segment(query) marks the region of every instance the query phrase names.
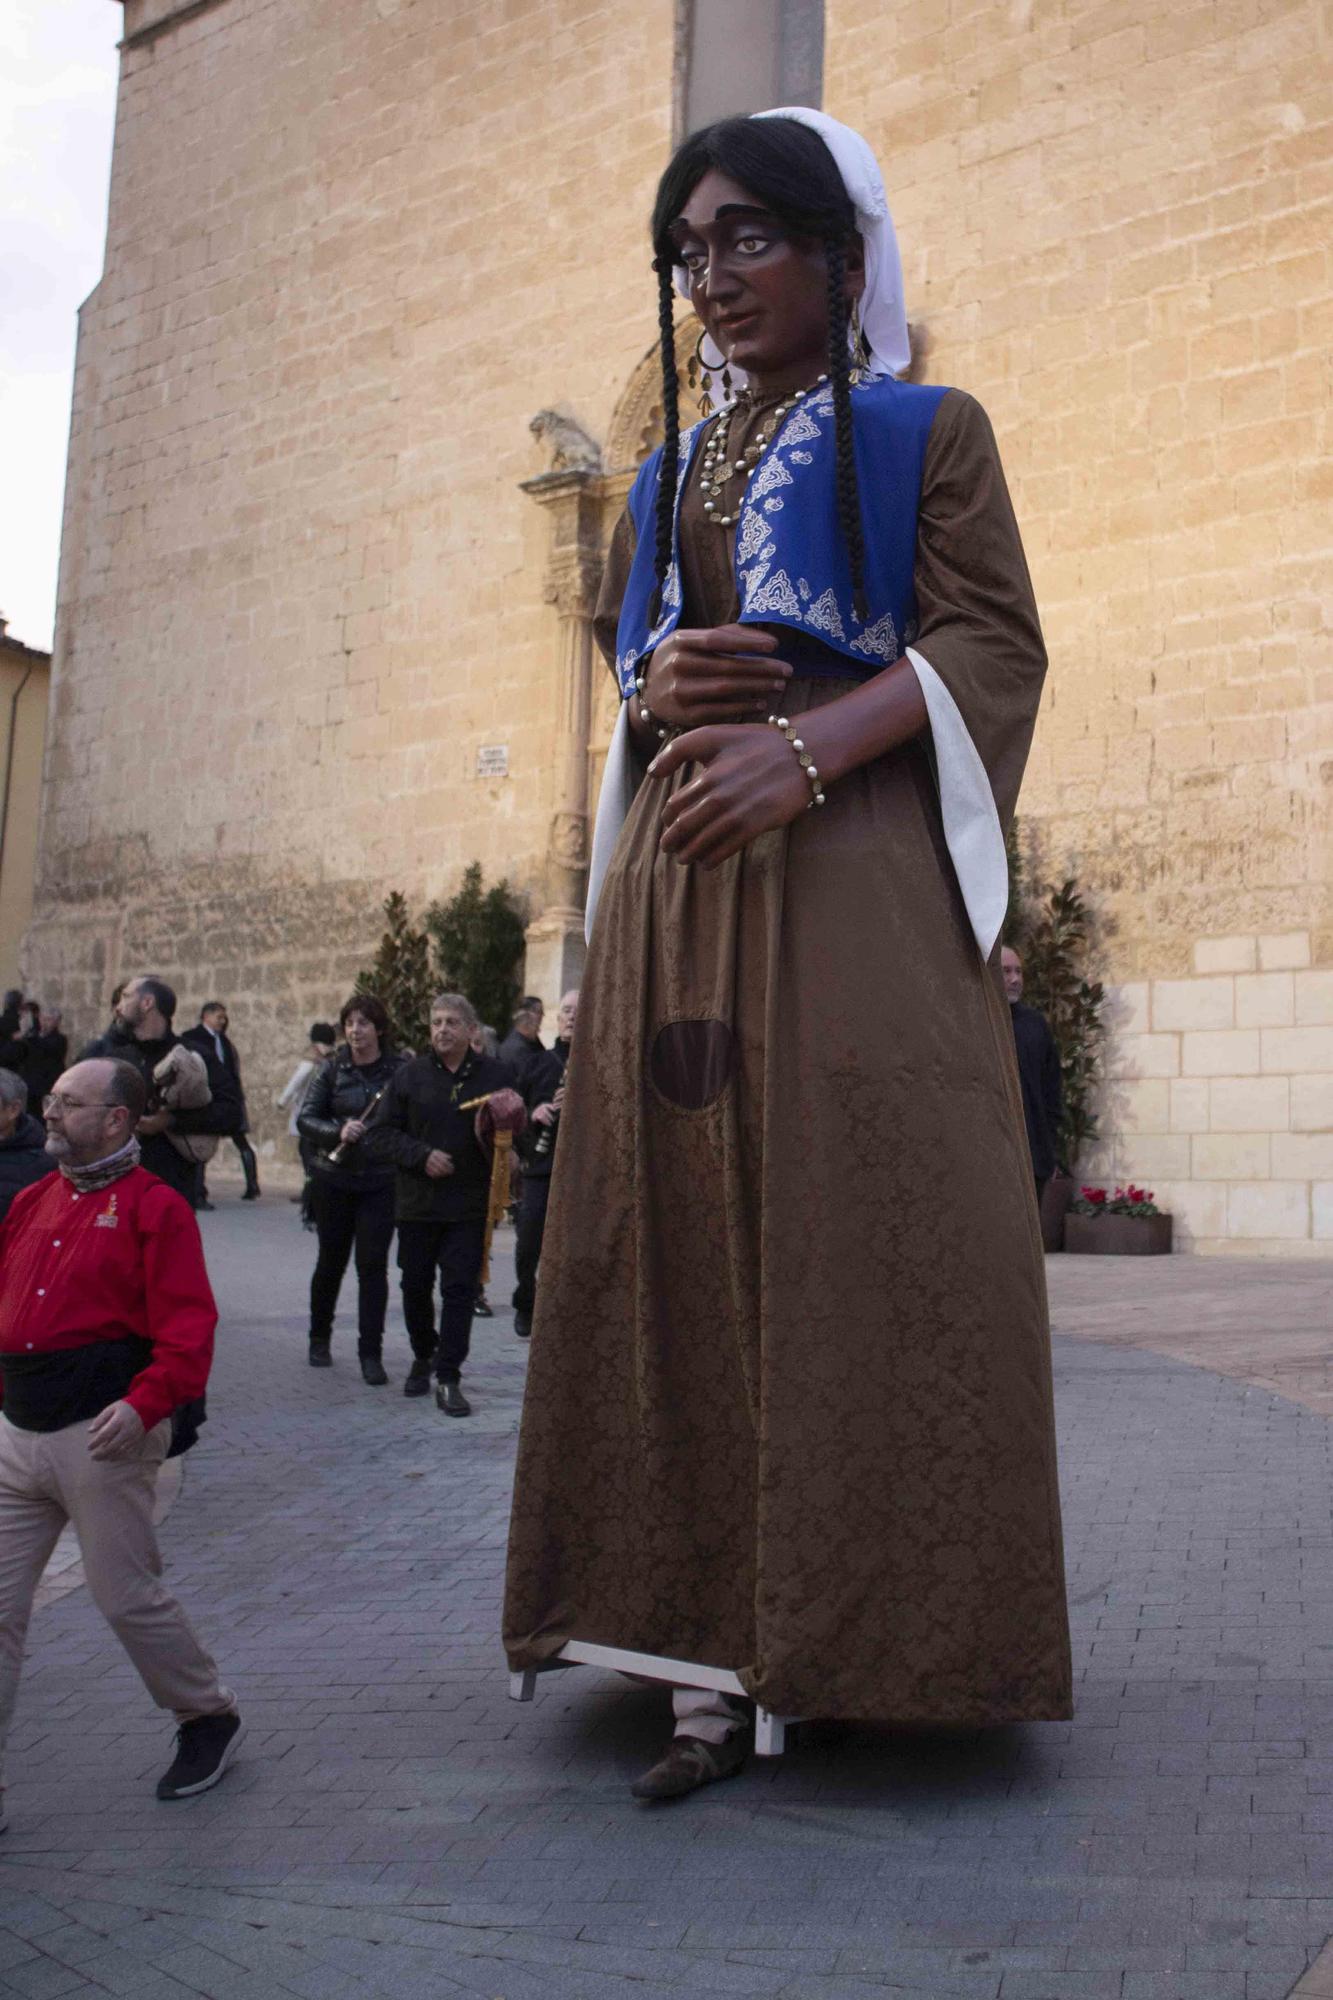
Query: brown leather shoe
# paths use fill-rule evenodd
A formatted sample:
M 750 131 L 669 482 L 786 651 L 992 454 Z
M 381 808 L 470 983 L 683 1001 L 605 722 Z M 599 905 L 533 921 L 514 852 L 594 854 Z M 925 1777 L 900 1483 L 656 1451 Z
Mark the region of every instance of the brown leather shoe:
M 743 1768 L 748 1752 L 747 1734 L 743 1729 L 732 1733 L 723 1743 L 715 1745 L 691 1736 L 674 1737 L 666 1756 L 631 1784 L 632 1797 L 645 1802 L 663 1801 L 685 1795 L 707 1784 L 736 1774 Z

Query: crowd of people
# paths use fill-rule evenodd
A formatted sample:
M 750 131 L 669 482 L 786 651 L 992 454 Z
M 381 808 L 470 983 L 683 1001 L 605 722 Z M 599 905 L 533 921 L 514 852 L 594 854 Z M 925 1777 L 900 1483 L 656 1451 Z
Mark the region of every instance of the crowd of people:
M 503 1045 L 462 994 L 442 993 L 430 1008 L 429 1049 L 418 1053 L 393 1048 L 385 1009 L 374 995 L 354 993 L 339 1013 L 342 1042 L 330 1045 L 328 1023 L 312 1025 L 309 1048 L 279 1100 L 290 1105 L 307 1175 L 303 1203 L 317 1233 L 318 1253 L 311 1283 L 308 1360 L 313 1368 L 331 1367 L 335 1310 L 349 1263 L 356 1267 L 358 1364 L 367 1386 L 385 1387 L 384 1338 L 389 1293 L 388 1262 L 395 1235 L 404 1319 L 412 1357 L 402 1388 L 409 1398 L 435 1393 L 436 1405 L 451 1417 L 471 1414 L 461 1383 L 474 1317 L 491 1311 L 483 1293 L 483 1271 L 497 1206 L 516 1213 L 518 1281 L 513 1297 L 514 1333 L 523 1338 L 530 1330 L 545 1203 L 579 996 L 571 991 L 561 1003 L 556 1042 L 550 1050 L 541 1042 L 542 1002 L 525 995 Z M 501 1156 L 504 1185 L 497 1205 L 495 1152 L 497 1135 L 507 1134 L 520 1165 L 517 1189 Z
M 332 1367 L 335 1313 L 349 1264 L 355 1265 L 358 1362 L 367 1386 L 386 1386 L 383 1349 L 389 1298 L 389 1260 L 396 1236 L 403 1311 L 412 1357 L 403 1390 L 411 1398 L 435 1392 L 439 1407 L 455 1417 L 471 1413 L 460 1384 L 474 1317 L 491 1313 L 481 1280 L 491 1214 L 493 1138 L 502 1130 L 515 1142 L 507 1211 L 517 1225 L 518 1283 L 512 1300 L 516 1335 L 530 1334 L 548 1191 L 579 995 L 571 991 L 562 1001 L 553 1047 L 542 1041 L 544 1004 L 536 994 L 521 997 L 502 1043 L 462 994 L 441 994 L 431 1010 L 428 1049 L 418 1052 L 393 1046 L 386 1009 L 373 993 L 354 993 L 333 1022 L 317 1021 L 277 1104 L 287 1110 L 304 1172 L 300 1214 L 318 1240 L 310 1291 L 308 1359 L 312 1367 Z M 225 1138 L 235 1145 L 243 1168 L 245 1202 L 259 1199 L 260 1189 L 241 1069 L 225 1001 L 206 1001 L 194 1026 L 176 1033 L 177 995 L 163 978 L 149 973 L 125 981 L 112 994 L 110 1025 L 83 1047 L 80 1058 L 128 1061 L 145 1083 L 145 1107 L 134 1128 L 142 1164 L 200 1210 L 211 1210 L 204 1170 Z M 0 1028 L 0 1220 L 17 1190 L 53 1171 L 46 1108 L 69 1053 L 59 1014 L 11 992 Z
M 177 1752 L 156 1786 L 162 1800 L 190 1797 L 221 1779 L 244 1734 L 235 1699 L 162 1577 L 153 1521 L 154 1486 L 162 1460 L 192 1447 L 203 1423 L 217 1314 L 193 1210 L 210 1208 L 203 1170 L 224 1136 L 239 1147 L 248 1201 L 260 1195 L 240 1072 L 224 1002 L 206 1002 L 194 1029 L 175 1033 L 176 995 L 165 979 L 144 973 L 116 989 L 111 1024 L 69 1065 L 58 1017 L 8 995 L 0 1086 L 0 1365 L 5 1399 L 0 1429 L 0 1760 L 13 1708 L 33 1594 L 60 1529 L 75 1523 L 91 1592 L 157 1702 L 177 1716 Z M 329 1368 L 339 1287 L 355 1255 L 359 1361 L 366 1384 L 382 1387 L 389 1253 L 396 1232 L 403 1307 L 412 1357 L 404 1388 L 456 1418 L 471 1414 L 461 1383 L 496 1208 L 497 1158 L 504 1177 L 502 1207 L 517 1203 L 521 1248 L 514 1331 L 529 1334 L 543 1215 L 579 996 L 565 995 L 554 1049 L 541 1043 L 542 1002 L 527 995 L 513 1017 L 518 1061 L 502 1054 L 465 995 L 442 992 L 431 1006 L 428 1050 L 395 1049 L 385 1008 L 374 994 L 354 993 L 333 1025 L 314 1023 L 306 1052 L 279 1098 L 298 1137 L 318 1250 L 310 1290 L 309 1363 Z M 521 1186 L 510 1188 L 508 1160 L 518 1142 Z

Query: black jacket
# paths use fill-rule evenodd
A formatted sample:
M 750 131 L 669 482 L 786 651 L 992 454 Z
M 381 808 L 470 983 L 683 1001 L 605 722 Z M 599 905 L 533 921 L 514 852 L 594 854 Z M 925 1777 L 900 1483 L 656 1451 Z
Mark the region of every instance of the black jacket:
M 499 1044 L 498 1055 L 511 1071 L 511 1085 L 524 1095 L 530 1079 L 543 1067 L 549 1053 L 539 1039 L 530 1039 L 521 1035 L 515 1027 Z
M 570 1043 L 557 1038 L 550 1051 L 544 1051 L 540 1063 L 533 1066 L 522 1094 L 529 1118 L 529 1123 L 520 1143 L 524 1174 L 530 1178 L 549 1177 L 553 1168 L 559 1129 L 559 1113 L 554 1124 L 539 1124 L 532 1121 L 532 1113 L 542 1105 L 550 1102 L 563 1084 L 571 1047 Z
M 457 1071 L 451 1073 L 433 1052 L 407 1061 L 395 1074 L 365 1143 L 377 1156 L 392 1163 L 396 1170 L 395 1212 L 398 1222 L 477 1220 L 487 1212 L 492 1157 L 475 1137 L 476 1110 L 461 1111 L 459 1105 L 513 1086 L 512 1070 L 503 1060 L 468 1053 Z M 449 1153 L 455 1171 L 437 1180 L 425 1175 L 425 1160 L 433 1149 Z
M 223 1053 L 220 1059 L 213 1035 L 202 1022 L 187 1031 L 180 1039 L 184 1045 L 202 1056 L 206 1066 L 215 1112 L 219 1120 L 225 1115 L 232 1121 L 224 1128 L 219 1122 L 209 1129 L 242 1135 L 249 1129 L 237 1051 L 227 1035 L 221 1037 Z
M 382 1051 L 375 1063 L 362 1066 L 354 1064 L 350 1050 L 344 1047 L 322 1064 L 308 1082 L 297 1121 L 299 1135 L 315 1149 L 314 1166 L 319 1175 L 353 1192 L 386 1185 L 393 1175 L 393 1162 L 370 1155 L 368 1139 L 351 1145 L 343 1161 L 335 1164 L 327 1157 L 340 1142 L 341 1127 L 348 1119 L 363 1118 L 371 1101 L 408 1059 L 397 1051 Z
M 79 1060 L 108 1057 L 131 1062 L 143 1075 L 149 1091 L 148 1110 L 158 1109 L 153 1076 L 154 1067 L 183 1039 L 170 1030 L 164 1037 L 149 1041 L 140 1040 L 117 1023 L 82 1049 Z M 165 1132 L 144 1137 L 140 1140 L 142 1165 L 193 1203 L 196 1184 L 196 1164 L 179 1152 Z M 172 1112 L 172 1127 L 185 1134 L 224 1134 L 235 1129 L 233 1106 L 209 1104 L 193 1111 L 179 1110 Z
M 29 1043 L 23 1032 L 23 1021 L 18 1009 L 10 1007 L 0 1012 L 0 1066 L 16 1073 L 26 1075 L 29 1061 Z
M 29 1104 L 34 1113 L 39 1112 L 43 1097 L 49 1093 L 67 1065 L 68 1041 L 63 1032 L 57 1030 L 52 1032 L 31 1034 L 25 1038 L 26 1069 L 25 1075 L 29 1091 Z
M 1049 1026 L 1043 1014 L 1021 1002 L 1010 1003 L 1026 1127 L 1035 1178 L 1045 1180 L 1054 1173 L 1057 1163 L 1057 1142 L 1062 1110 L 1062 1094 L 1059 1055 Z
M 46 1134 L 43 1125 L 26 1111 L 20 1118 L 13 1134 L 8 1139 L 0 1139 L 0 1221 L 4 1218 L 14 1197 L 22 1188 L 43 1177 L 54 1169 L 54 1161 L 44 1150 Z

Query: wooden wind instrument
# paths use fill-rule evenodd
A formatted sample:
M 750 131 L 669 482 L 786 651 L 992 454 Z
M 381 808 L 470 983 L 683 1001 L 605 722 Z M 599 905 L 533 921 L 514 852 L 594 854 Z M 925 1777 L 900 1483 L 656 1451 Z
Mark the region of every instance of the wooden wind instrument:
M 386 1093 L 389 1087 L 387 1083 L 373 1095 L 360 1115 L 360 1122 L 366 1123 Z M 360 1141 L 341 1142 L 326 1156 L 334 1164 L 340 1163 L 350 1146 Z

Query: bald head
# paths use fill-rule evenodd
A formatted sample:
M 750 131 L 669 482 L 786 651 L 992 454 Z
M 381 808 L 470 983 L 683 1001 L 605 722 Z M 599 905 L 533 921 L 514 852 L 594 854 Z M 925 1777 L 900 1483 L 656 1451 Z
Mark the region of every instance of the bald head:
M 63 1073 L 52 1092 L 46 1115 L 48 1132 L 46 1151 L 59 1161 L 75 1166 L 88 1166 L 120 1150 L 127 1143 L 146 1107 L 147 1091 L 143 1077 L 134 1065 L 112 1058 L 92 1058 L 75 1064 Z

